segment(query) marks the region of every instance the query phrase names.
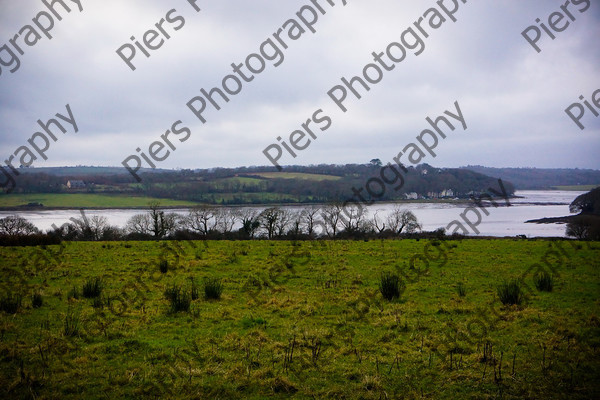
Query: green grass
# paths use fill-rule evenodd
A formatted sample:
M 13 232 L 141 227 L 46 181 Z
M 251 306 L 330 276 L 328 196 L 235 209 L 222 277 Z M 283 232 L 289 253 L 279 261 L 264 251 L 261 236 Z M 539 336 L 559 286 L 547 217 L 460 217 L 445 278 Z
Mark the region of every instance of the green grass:
M 270 179 L 276 179 L 274 178 L 283 179 L 300 179 L 316 181 L 335 180 L 342 179 L 338 176 L 305 173 L 285 172 L 262 172 L 260 173 L 254 173 L 253 175 L 259 176 Z
M 150 202 L 159 202 L 161 206 L 193 206 L 198 204 L 193 202 L 164 199 L 160 199 L 148 197 L 139 197 L 128 195 L 112 195 L 90 194 L 68 193 L 62 193 L 58 194 L 4 194 L 0 195 L 0 207 L 16 207 L 32 203 L 42 203 L 45 207 L 58 208 L 114 208 L 147 207 Z
M 600 186 L 599 184 L 594 184 L 596 185 L 578 185 L 562 186 L 558 186 L 552 187 L 557 190 L 574 191 L 589 191 L 599 186 Z
M 262 179 L 252 177 L 242 176 L 235 176 L 237 177 L 233 177 L 220 179 L 216 182 L 231 183 L 236 183 L 243 184 L 251 186 L 259 186 L 264 184 L 264 180 Z
M 600 389 L 600 256 L 600 243 L 588 243 L 498 239 L 453 241 L 447 252 L 447 264 L 417 262 L 413 270 L 408 267 L 411 256 L 428 253 L 433 260 L 446 245 L 432 247 L 425 240 L 308 242 L 260 241 L 182 242 L 170 252 L 163 242 L 66 243 L 62 246 L 0 248 L 0 293 L 10 292 L 28 299 L 35 293 L 44 293 L 43 307 L 35 308 L 25 300 L 15 314 L 0 311 L 0 398 L 184 398 L 225 398 L 229 399 L 296 398 L 514 399 L 595 398 Z M 519 306 L 500 304 L 496 290 L 501 282 L 520 279 L 528 300 Z M 225 288 L 219 301 L 207 300 L 201 295 L 191 300 L 192 285 L 210 278 L 219 279 Z M 553 292 L 537 292 L 532 279 L 545 255 L 556 277 Z M 387 271 L 398 275 L 405 287 L 394 301 L 385 301 L 379 290 L 381 275 Z M 82 296 L 70 297 L 68 292 L 97 277 L 103 280 L 102 298 L 111 299 L 105 304 Z M 168 288 L 180 288 L 182 313 L 173 311 Z M 163 275 L 156 266 L 163 259 L 169 260 L 169 273 Z M 456 293 L 459 282 L 469 289 L 464 297 Z
M 201 200 L 208 202 L 214 201 L 216 205 L 224 202 L 228 203 L 245 204 L 278 203 L 284 203 L 289 201 L 293 202 L 297 202 L 301 200 L 301 197 L 294 195 L 267 192 L 243 193 L 235 192 L 237 193 L 212 193 L 204 194 Z

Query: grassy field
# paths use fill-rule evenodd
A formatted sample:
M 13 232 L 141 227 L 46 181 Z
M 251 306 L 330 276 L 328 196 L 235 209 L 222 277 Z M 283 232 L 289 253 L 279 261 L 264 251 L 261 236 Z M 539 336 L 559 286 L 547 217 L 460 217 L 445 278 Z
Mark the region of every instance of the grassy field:
M 499 239 L 432 242 L 423 240 L 306 242 L 272 241 L 67 243 L 45 248 L 0 248 L 1 306 L 10 309 L 9 292 L 22 295 L 22 305 L 15 314 L 0 311 L 0 398 L 74 399 L 159 398 L 219 399 L 246 398 L 482 399 L 591 399 L 600 396 L 600 243 Z M 521 306 L 503 306 L 497 298 L 497 285 L 515 277 L 531 288 Z M 201 292 L 188 311 L 173 312 L 164 292 L 176 285 L 189 292 L 194 287 Z M 405 285 L 399 299 L 385 300 L 378 289 L 382 272 L 399 273 Z M 545 265 L 555 274 L 552 292 L 539 292 L 532 282 L 536 263 Z M 220 300 L 205 300 L 203 282 L 214 277 L 224 285 Z M 85 299 L 83 286 L 97 277 L 102 279 L 101 296 Z
M 557 190 L 574 191 L 589 191 L 599 186 L 600 186 L 600 185 L 595 184 L 597 185 L 582 185 L 562 186 L 556 186 L 553 188 Z
M 192 202 L 167 199 L 161 199 L 139 196 L 121 195 L 82 194 L 74 193 L 66 193 L 62 194 L 6 194 L 0 195 L 0 207 L 16 207 L 32 203 L 40 203 L 47 207 L 58 208 L 118 208 L 141 207 L 147 207 L 150 202 L 158 202 L 163 206 L 192 206 L 197 204 Z
M 285 172 L 263 172 L 261 173 L 254 173 L 253 175 L 259 176 L 270 179 L 276 179 L 274 178 L 285 179 L 300 179 L 317 181 L 332 180 L 338 180 L 342 178 L 338 176 L 305 173 Z

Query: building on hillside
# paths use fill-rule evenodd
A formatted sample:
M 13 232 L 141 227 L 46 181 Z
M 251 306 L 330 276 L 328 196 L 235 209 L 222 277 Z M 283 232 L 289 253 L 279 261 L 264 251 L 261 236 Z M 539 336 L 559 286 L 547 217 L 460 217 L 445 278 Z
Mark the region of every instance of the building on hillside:
M 86 188 L 86 184 L 81 180 L 69 180 L 66 185 L 68 189 L 82 189 Z
M 454 195 L 454 193 L 452 189 L 445 189 L 447 190 L 443 190 L 440 194 L 440 197 L 453 197 Z

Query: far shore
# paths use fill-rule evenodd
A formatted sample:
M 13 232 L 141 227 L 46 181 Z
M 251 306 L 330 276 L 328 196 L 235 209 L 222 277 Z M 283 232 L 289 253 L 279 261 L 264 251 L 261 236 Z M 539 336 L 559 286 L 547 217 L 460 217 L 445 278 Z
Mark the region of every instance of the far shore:
M 46 211 L 60 211 L 77 209 L 96 210 L 129 210 L 144 209 L 148 208 L 148 204 L 141 204 L 132 206 L 83 206 L 79 205 L 63 206 L 59 207 L 55 206 L 33 205 L 26 205 L 6 207 L 0 206 L 0 212 L 8 212 L 13 211 L 17 212 Z M 328 205 L 328 203 L 256 203 L 234 204 L 221 204 L 199 203 L 197 204 L 188 204 L 161 206 L 158 207 L 165 210 L 184 209 L 206 206 L 222 208 L 267 207 L 303 207 L 317 206 L 322 207 Z M 385 201 L 377 201 L 373 204 L 397 204 L 399 205 L 408 204 L 439 203 L 440 204 L 471 204 L 473 200 L 466 198 L 454 199 L 428 199 Z M 564 205 L 567 204 L 558 202 L 554 203 L 529 202 L 519 204 L 538 205 Z M 511 206 L 503 203 L 497 200 L 498 207 Z M 508 199 L 522 198 L 522 196 L 513 196 Z M 163 199 L 166 201 L 174 201 L 171 199 Z M 483 201 L 484 205 L 489 201 Z

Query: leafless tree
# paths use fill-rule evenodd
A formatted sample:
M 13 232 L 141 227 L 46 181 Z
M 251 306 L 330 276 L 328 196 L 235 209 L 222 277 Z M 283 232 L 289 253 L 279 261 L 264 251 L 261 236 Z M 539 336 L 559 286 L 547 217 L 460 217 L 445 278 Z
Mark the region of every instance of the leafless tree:
M 338 203 L 333 203 L 335 204 L 329 205 L 322 209 L 322 215 L 327 235 L 331 237 L 335 237 L 339 229 L 342 217 L 342 206 Z
M 89 219 L 89 228 L 93 238 L 93 240 L 101 240 L 105 232 L 110 226 L 107 218 L 103 216 L 95 215 Z
M 376 211 L 373 217 L 372 225 L 376 231 L 380 234 L 384 232 L 386 228 L 386 223 L 380 219 L 378 215 L 378 211 Z
M 199 233 L 203 235 L 207 235 L 210 231 L 210 230 L 215 228 L 216 224 L 215 211 L 214 207 L 206 206 L 199 206 L 201 207 L 196 207 L 190 210 L 187 216 L 184 217 L 183 223 L 185 227 L 191 231 Z
M 293 211 L 290 211 L 290 232 L 295 238 L 303 233 L 304 219 L 304 210 L 297 210 Z
M 13 215 L 0 219 L 0 234 L 13 236 L 20 235 L 28 235 L 32 234 L 39 233 L 39 230 L 32 223 L 21 217 L 16 215 Z
M 312 206 L 311 207 L 304 209 L 301 214 L 302 218 L 303 225 L 308 236 L 313 237 L 316 233 L 315 228 L 318 223 L 319 219 L 319 212 L 321 211 L 320 207 Z
M 391 214 L 388 216 L 387 223 L 390 230 L 397 234 L 400 234 L 404 232 L 409 233 L 413 233 L 418 231 L 421 229 L 421 225 L 418 222 L 417 218 L 413 212 L 395 207 Z
M 108 219 L 106 217 L 95 215 L 89 218 L 83 214 L 82 218 L 77 219 L 75 218 L 71 218 L 73 229 L 78 237 L 85 240 L 92 240 L 97 241 L 103 239 L 104 233 L 109 227 Z
M 354 233 L 359 232 L 365 230 L 366 210 L 361 207 L 353 205 L 348 205 L 342 208 L 343 215 L 340 219 L 341 225 L 346 232 L 350 233 Z
M 275 224 L 276 230 L 276 235 L 281 237 L 285 235 L 289 229 L 291 225 L 293 217 L 293 213 L 289 210 L 285 209 L 279 209 L 279 214 L 277 220 Z
M 224 233 L 230 233 L 233 229 L 237 220 L 237 214 L 233 210 L 225 208 L 220 208 L 215 210 L 214 217 L 215 215 L 215 226 L 218 231 Z
M 268 239 L 272 239 L 276 232 L 278 220 L 280 219 L 281 215 L 281 209 L 275 207 L 271 207 L 264 210 L 260 213 L 259 220 L 261 227 L 266 231 Z
M 135 233 L 147 235 L 151 234 L 151 230 L 152 222 L 149 214 L 136 214 L 129 219 L 126 224 L 126 231 L 130 233 Z

